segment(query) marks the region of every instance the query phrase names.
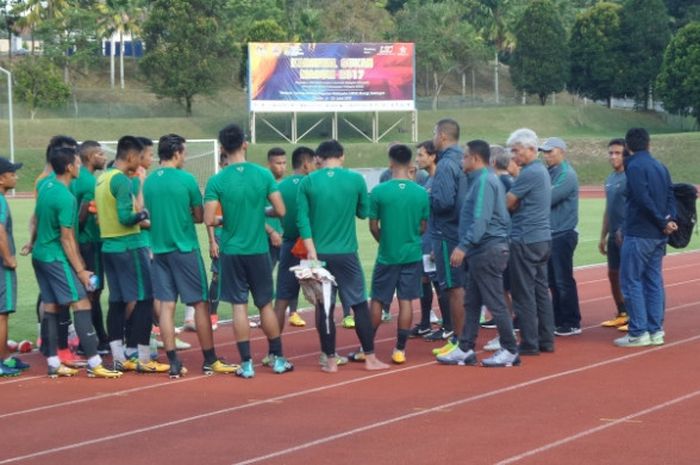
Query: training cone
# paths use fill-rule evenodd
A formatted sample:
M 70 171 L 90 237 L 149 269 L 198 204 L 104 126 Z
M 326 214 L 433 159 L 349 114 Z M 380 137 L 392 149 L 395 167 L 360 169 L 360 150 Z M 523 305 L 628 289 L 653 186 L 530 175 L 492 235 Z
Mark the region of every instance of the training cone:
M 33 345 L 31 341 L 27 340 L 22 340 L 18 345 L 17 350 L 21 353 L 27 353 L 32 351 L 33 347 Z
M 18 344 L 16 341 L 8 339 L 7 344 L 6 343 L 8 351 L 12 353 L 16 352 L 18 349 Z

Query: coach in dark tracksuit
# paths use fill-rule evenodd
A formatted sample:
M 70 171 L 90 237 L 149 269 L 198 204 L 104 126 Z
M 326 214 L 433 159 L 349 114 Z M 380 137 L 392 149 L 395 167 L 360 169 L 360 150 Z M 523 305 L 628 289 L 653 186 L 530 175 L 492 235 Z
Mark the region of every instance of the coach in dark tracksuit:
M 552 301 L 555 323 L 555 335 L 568 336 L 581 334 L 580 323 L 581 317 L 576 283 L 573 273 L 573 259 L 578 240 L 578 233 L 576 229 L 578 221 L 578 207 L 579 189 L 577 176 L 572 166 L 565 160 L 566 144 L 561 138 L 553 137 L 546 140 L 540 148 L 551 178 L 551 201 L 550 224 L 552 239 L 552 250 L 548 265 L 549 286 L 552 294 Z
M 551 183 L 549 174 L 544 166 L 537 158 L 539 142 L 535 133 L 529 129 L 519 129 L 509 136 L 508 145 L 516 162 L 523 168 L 506 197 L 508 208 L 512 215 L 511 244 L 509 268 L 513 306 L 520 325 L 521 339 L 519 349 L 520 355 L 538 355 L 541 351 L 554 352 L 554 320 L 548 282 L 547 265 L 551 249 L 550 212 L 551 200 Z
M 506 208 L 504 186 L 489 166 L 490 150 L 487 142 L 478 140 L 468 142 L 464 157 L 464 169 L 468 172 L 469 189 L 460 214 L 459 232 L 460 242 L 451 255 L 452 266 L 460 266 L 466 255 L 468 267 L 466 290 L 466 318 L 464 328 L 460 336 L 459 348 L 438 358 L 443 363 L 467 364 L 475 361 L 474 349 L 479 329 L 479 322 L 482 305 L 486 305 L 492 314 L 499 332 L 499 338 L 502 348 L 492 356 L 482 361 L 483 366 L 512 366 L 520 363 L 510 315 L 505 302 L 503 286 L 503 273 L 508 263 L 509 249 L 507 236 L 510 223 L 510 218 Z

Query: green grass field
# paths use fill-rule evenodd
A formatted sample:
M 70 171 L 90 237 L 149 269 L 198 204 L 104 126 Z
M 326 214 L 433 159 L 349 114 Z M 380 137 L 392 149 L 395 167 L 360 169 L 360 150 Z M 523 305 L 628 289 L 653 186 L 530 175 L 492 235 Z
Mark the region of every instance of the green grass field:
M 18 310 L 10 319 L 10 338 L 17 340 L 26 339 L 33 340 L 36 336 L 36 319 L 34 310 L 38 289 L 31 264 L 31 258 L 18 256 Z M 599 199 L 581 199 L 579 227 L 580 237 L 575 256 L 575 266 L 603 263 L 605 259 L 598 251 L 597 246 L 601 224 L 601 218 L 604 207 L 604 201 Z M 10 199 L 10 205 L 13 218 L 15 241 L 18 249 L 28 240 L 27 224 L 34 207 L 34 201 L 25 199 Z M 376 255 L 376 244 L 369 234 L 367 221 L 357 221 L 360 258 L 368 284 Z M 208 247 L 204 228 L 200 226 L 198 231 L 205 260 L 208 266 Z M 220 306 L 221 318 L 230 318 L 231 312 L 229 305 L 224 304 Z M 700 240 L 695 236 L 688 249 L 700 248 Z M 601 270 L 601 277 L 605 276 Z M 103 293 L 103 300 L 107 300 Z M 102 305 L 105 310 L 108 306 Z M 302 306 L 307 304 L 302 302 Z

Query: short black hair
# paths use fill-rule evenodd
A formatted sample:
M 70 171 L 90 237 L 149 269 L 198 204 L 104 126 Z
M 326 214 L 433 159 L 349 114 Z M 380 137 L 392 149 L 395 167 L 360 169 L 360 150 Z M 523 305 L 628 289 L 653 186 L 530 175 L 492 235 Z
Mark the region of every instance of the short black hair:
M 486 141 L 482 140 L 474 140 L 467 142 L 467 148 L 470 154 L 478 156 L 486 165 L 490 165 L 490 146 Z
M 152 147 L 154 144 L 152 140 L 152 139 L 145 137 L 141 136 L 137 136 L 137 138 L 144 148 L 148 147 Z
M 138 138 L 134 136 L 127 135 L 120 138 L 117 145 L 116 158 L 118 160 L 125 160 L 130 152 L 138 152 L 139 154 L 143 151 L 144 147 Z
M 185 138 L 176 134 L 168 134 L 160 137 L 158 144 L 158 155 L 160 160 L 165 161 L 171 160 L 174 157 L 175 153 L 183 151 L 184 149 Z
M 412 152 L 410 148 L 403 144 L 396 144 L 391 146 L 389 150 L 389 158 L 393 161 L 401 165 L 406 165 L 410 164 L 412 156 Z
M 71 147 L 75 148 L 79 145 L 73 137 L 65 135 L 56 135 L 51 138 L 46 150 L 46 162 L 50 164 L 50 158 L 52 150 L 57 147 Z
M 437 154 L 437 150 L 434 144 L 433 140 L 426 140 L 416 145 L 416 148 L 419 149 L 423 148 L 426 152 L 427 153 L 432 156 Z
M 460 129 L 459 125 L 455 119 L 449 118 L 445 118 L 438 121 L 436 125 L 437 132 L 444 134 L 451 140 L 458 141 L 460 137 Z
M 336 158 L 341 158 L 344 154 L 344 149 L 342 145 L 336 140 L 329 140 L 321 143 L 316 150 L 316 155 L 323 159 Z
M 267 153 L 267 160 L 269 161 L 271 158 L 279 156 L 286 156 L 286 153 L 284 149 L 280 147 L 272 147 Z
M 101 145 L 97 141 L 91 140 L 86 140 L 81 143 L 78 147 L 78 153 L 80 156 L 82 162 L 85 163 L 92 152 L 96 149 L 100 149 Z
M 627 131 L 625 138 L 626 145 L 628 149 L 632 152 L 636 152 L 646 150 L 649 148 L 650 136 L 647 130 L 643 128 L 632 128 Z
M 240 149 L 245 141 L 245 135 L 242 129 L 237 124 L 229 124 L 220 130 L 218 137 L 220 143 L 226 153 L 230 154 Z
M 76 162 L 77 150 L 73 147 L 56 147 L 52 149 L 50 156 L 50 162 L 54 172 L 57 175 L 64 175 L 68 166 Z
M 301 168 L 305 160 L 311 160 L 316 156 L 315 152 L 311 148 L 304 146 L 298 146 L 292 153 L 292 168 L 297 169 Z
M 609 147 L 613 145 L 619 145 L 623 147 L 625 147 L 626 143 L 625 139 L 621 138 L 615 138 L 611 140 L 610 140 L 608 144 L 608 148 Z

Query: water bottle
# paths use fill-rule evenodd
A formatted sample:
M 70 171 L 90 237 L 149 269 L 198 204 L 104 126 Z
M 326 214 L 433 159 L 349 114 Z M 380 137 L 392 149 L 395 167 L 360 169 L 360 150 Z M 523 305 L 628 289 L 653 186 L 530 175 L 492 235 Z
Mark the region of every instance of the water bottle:
M 88 285 L 85 289 L 89 292 L 94 292 L 98 287 L 100 283 L 99 277 L 94 274 L 90 276 Z

